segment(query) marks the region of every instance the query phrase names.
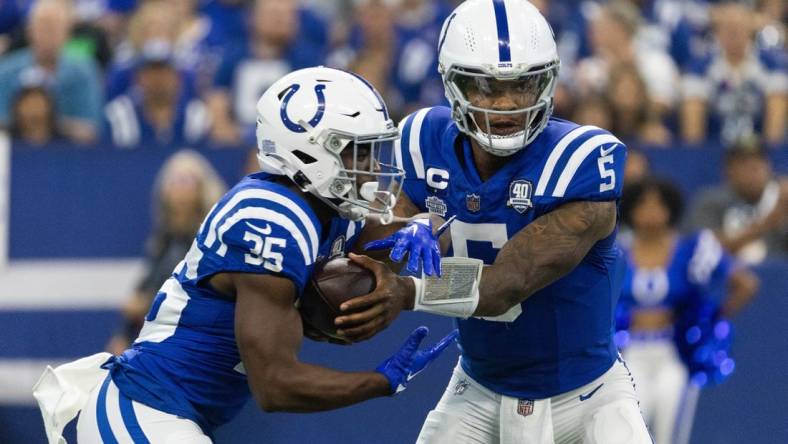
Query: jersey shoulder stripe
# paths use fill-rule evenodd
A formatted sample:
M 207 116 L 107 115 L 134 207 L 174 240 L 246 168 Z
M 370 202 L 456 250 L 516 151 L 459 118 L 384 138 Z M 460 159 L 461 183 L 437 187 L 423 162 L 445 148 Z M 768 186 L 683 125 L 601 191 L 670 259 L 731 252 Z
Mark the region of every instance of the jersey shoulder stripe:
M 606 156 L 616 151 L 623 152 L 625 148 L 620 140 L 605 130 L 591 125 L 577 126 L 556 139 L 540 175 L 534 195 L 539 196 L 549 196 L 553 198 L 563 198 L 567 194 L 567 190 L 586 159 L 599 148 L 601 149 L 606 146 L 600 153 Z M 622 155 L 616 155 L 616 159 L 623 159 Z
M 316 261 L 319 249 L 320 225 L 313 211 L 302 198 L 282 185 L 267 180 L 266 174 L 248 176 L 230 190 L 215 206 L 203 222 L 195 240 L 176 272 L 180 281 L 198 280 L 219 272 L 279 273 L 289 278 L 302 290 L 309 268 Z
M 230 228 L 244 218 L 263 219 L 271 217 L 270 222 L 280 225 L 292 234 L 304 254 L 304 258 L 312 262 L 316 259 L 319 246 L 318 224 L 311 210 L 304 203 L 284 194 L 281 190 L 276 190 L 269 184 L 262 182 L 268 187 L 241 187 L 224 202 L 219 204 L 214 214 L 210 215 L 204 243 L 205 247 L 212 248 L 219 240 L 220 246 L 216 253 L 223 255 L 226 251 L 226 245 L 221 242 L 222 235 Z M 284 215 L 282 211 L 276 211 L 276 207 L 282 207 L 294 216 L 298 224 Z
M 580 126 L 572 130 L 561 138 L 555 145 L 550 153 L 539 179 L 535 193 L 536 196 L 541 196 L 545 194 L 548 183 L 555 169 L 557 163 L 564 153 L 568 146 L 582 135 L 594 130 L 599 130 L 598 127 L 590 126 Z
M 553 197 L 563 197 L 572 179 L 575 175 L 582 162 L 593 152 L 599 147 L 605 144 L 614 144 L 607 149 L 612 152 L 622 142 L 611 134 L 596 135 L 585 141 L 573 152 L 559 178 L 553 192 Z
M 399 167 L 406 171 L 406 178 L 413 179 L 425 179 L 425 157 L 425 150 L 436 150 L 440 143 L 439 136 L 446 125 L 453 123 L 449 109 L 445 107 L 432 107 L 419 110 L 405 117 L 398 125 L 402 136 L 395 146 L 395 158 Z
M 288 217 L 280 212 L 266 208 L 257 206 L 250 206 L 239 209 L 231 216 L 225 219 L 221 226 L 216 230 L 220 245 L 216 253 L 220 256 L 225 256 L 229 247 L 224 240 L 225 233 L 242 220 L 249 228 L 262 234 L 267 235 L 271 233 L 271 228 L 269 224 L 273 224 L 278 225 L 283 228 L 289 233 L 290 237 L 296 241 L 306 266 L 311 265 L 316 260 L 317 254 L 316 246 L 310 247 L 301 229 Z M 262 227 L 248 221 L 250 219 L 265 222 L 265 226 Z
M 408 121 L 402 135 L 402 139 L 407 142 L 408 153 L 414 170 L 416 175 L 419 179 L 423 179 L 425 175 L 424 161 L 421 151 L 421 132 L 425 117 L 429 111 L 429 108 L 425 108 L 416 112 Z

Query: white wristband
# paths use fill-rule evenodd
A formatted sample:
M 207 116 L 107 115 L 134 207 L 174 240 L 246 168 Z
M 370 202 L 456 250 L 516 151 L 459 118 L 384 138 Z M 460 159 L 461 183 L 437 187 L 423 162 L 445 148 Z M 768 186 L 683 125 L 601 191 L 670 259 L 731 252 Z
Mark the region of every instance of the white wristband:
M 465 319 L 473 315 L 479 302 L 479 285 L 484 262 L 477 259 L 457 257 L 441 258 L 442 278 L 424 276 L 420 279 L 414 277 L 415 292 L 414 305 L 414 311 L 423 311 L 446 316 L 457 317 Z

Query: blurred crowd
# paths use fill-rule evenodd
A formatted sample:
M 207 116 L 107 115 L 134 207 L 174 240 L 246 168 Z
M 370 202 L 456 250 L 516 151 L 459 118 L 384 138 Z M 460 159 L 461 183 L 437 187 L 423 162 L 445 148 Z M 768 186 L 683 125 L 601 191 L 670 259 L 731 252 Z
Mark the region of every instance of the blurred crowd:
M 186 146 L 254 146 L 255 104 L 262 92 L 278 78 L 295 69 L 322 64 L 358 72 L 381 91 L 396 120 L 421 107 L 445 104 L 442 81 L 437 71 L 437 44 L 443 22 L 459 0 L 10 0 L 0 2 L 0 123 L 21 146 L 48 148 L 65 141 L 87 147 L 118 147 L 123 149 L 180 148 Z M 773 170 L 769 155 L 787 149 L 788 83 L 785 0 L 729 1 L 695 0 L 531 0 L 548 19 L 556 35 L 561 60 L 560 81 L 556 92 L 555 115 L 578 122 L 607 128 L 631 147 L 625 181 L 630 184 L 651 174 L 647 159 L 637 148 L 711 147 L 724 151 L 723 182 L 693 198 L 681 227 L 688 232 L 710 227 L 724 247 L 751 265 L 772 257 L 788 257 L 788 181 Z M 120 351 L 139 327 L 152 295 L 184 254 L 201 219 L 225 186 L 207 161 L 194 151 L 179 152 L 162 167 L 153 195 L 155 227 L 149 242 L 148 270 L 125 309 L 128 322 L 109 347 Z
M 437 67 L 437 44 L 442 23 L 458 0 L 15 0 L 0 2 L 0 124 L 29 145 L 43 145 L 56 139 L 91 145 L 128 147 L 208 143 L 237 145 L 253 143 L 256 99 L 273 81 L 291 70 L 321 64 L 357 71 L 382 91 L 396 118 L 422 107 L 446 103 Z M 786 1 L 782 0 L 739 1 L 683 0 L 533 0 L 554 28 L 561 58 L 561 80 L 556 96 L 556 115 L 609 129 L 632 146 L 685 146 L 712 142 L 725 147 L 743 138 L 758 136 L 770 147 L 785 146 L 788 79 L 785 48 Z

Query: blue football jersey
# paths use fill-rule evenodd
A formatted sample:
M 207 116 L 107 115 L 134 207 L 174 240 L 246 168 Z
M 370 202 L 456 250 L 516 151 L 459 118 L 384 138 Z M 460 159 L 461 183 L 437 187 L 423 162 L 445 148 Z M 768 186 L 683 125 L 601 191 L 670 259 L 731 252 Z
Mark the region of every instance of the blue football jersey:
M 686 306 L 703 302 L 719 304 L 724 297 L 727 281 L 734 267 L 734 261 L 730 255 L 725 252 L 712 232 L 707 229 L 688 236 L 681 237 L 677 240 L 668 264 L 663 267 L 646 268 L 637 266 L 631 258 L 629 242 L 624 241 L 620 242 L 627 263 L 627 267 L 623 283 L 620 304 L 625 311 L 636 309 L 663 308 L 679 310 Z
M 111 366 L 111 378 L 126 396 L 156 409 L 193 420 L 208 434 L 215 427 L 228 421 L 239 411 L 250 395 L 244 368 L 237 348 L 234 330 L 235 303 L 219 295 L 207 281 L 212 275 L 225 272 L 271 274 L 291 279 L 300 295 L 318 260 L 343 255 L 350 249 L 363 225 L 336 217 L 324 227 L 302 197 L 261 173 L 244 178 L 217 203 L 203 222 L 189 252 L 156 296 L 138 338 L 130 349 L 114 360 Z
M 142 97 L 138 94 L 133 93 L 118 96 L 106 105 L 104 111 L 104 137 L 107 142 L 121 148 L 132 148 L 142 146 L 158 146 L 187 145 L 200 143 L 205 139 L 210 128 L 210 118 L 208 109 L 203 101 L 187 95 L 181 95 L 174 110 L 173 120 L 169 128 L 163 129 L 156 128 L 146 115 L 142 103 Z
M 620 198 L 626 152 L 624 144 L 604 130 L 552 118 L 543 132 L 526 148 L 511 156 L 508 162 L 487 181 L 481 181 L 471 160 L 470 143 L 453 122 L 448 107 L 423 108 L 400 122 L 402 137 L 395 153 L 398 162 L 405 170 L 404 192 L 420 209 L 447 217 L 458 216 L 451 228 L 452 255 L 478 258 L 490 265 L 507 241 L 535 219 L 570 201 L 616 201 Z M 463 369 L 477 381 L 496 392 L 521 398 L 540 399 L 563 393 L 588 383 L 610 368 L 618 355 L 612 339 L 613 315 L 623 271 L 623 262 L 613 234 L 593 246 L 581 263 L 568 274 L 533 295 L 499 318 L 458 320 Z

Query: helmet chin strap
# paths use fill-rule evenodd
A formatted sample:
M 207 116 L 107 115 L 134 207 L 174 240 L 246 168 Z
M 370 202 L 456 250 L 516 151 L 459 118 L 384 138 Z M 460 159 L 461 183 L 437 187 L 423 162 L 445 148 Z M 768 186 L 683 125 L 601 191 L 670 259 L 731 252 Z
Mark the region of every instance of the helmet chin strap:
M 310 193 L 329 207 L 336 211 L 340 217 L 350 220 L 357 221 L 365 218 L 370 211 L 360 206 L 355 205 L 350 202 L 344 201 L 338 204 L 330 199 L 316 193 Z
M 356 221 L 366 218 L 373 212 L 369 209 L 352 203 L 353 202 L 344 201 L 338 205 L 330 200 L 320 197 L 321 200 L 336 209 L 341 217 L 351 220 Z M 375 193 L 378 189 L 378 182 L 375 181 L 362 184 L 359 190 L 360 197 L 365 201 L 371 203 L 375 202 L 376 198 Z M 379 217 L 383 224 L 390 223 L 393 218 L 393 214 L 390 207 L 385 213 L 379 213 Z
M 340 216 L 346 219 L 354 221 L 358 221 L 363 219 L 369 214 L 369 210 L 365 208 L 355 205 L 349 202 L 344 202 L 338 206 L 338 211 Z

